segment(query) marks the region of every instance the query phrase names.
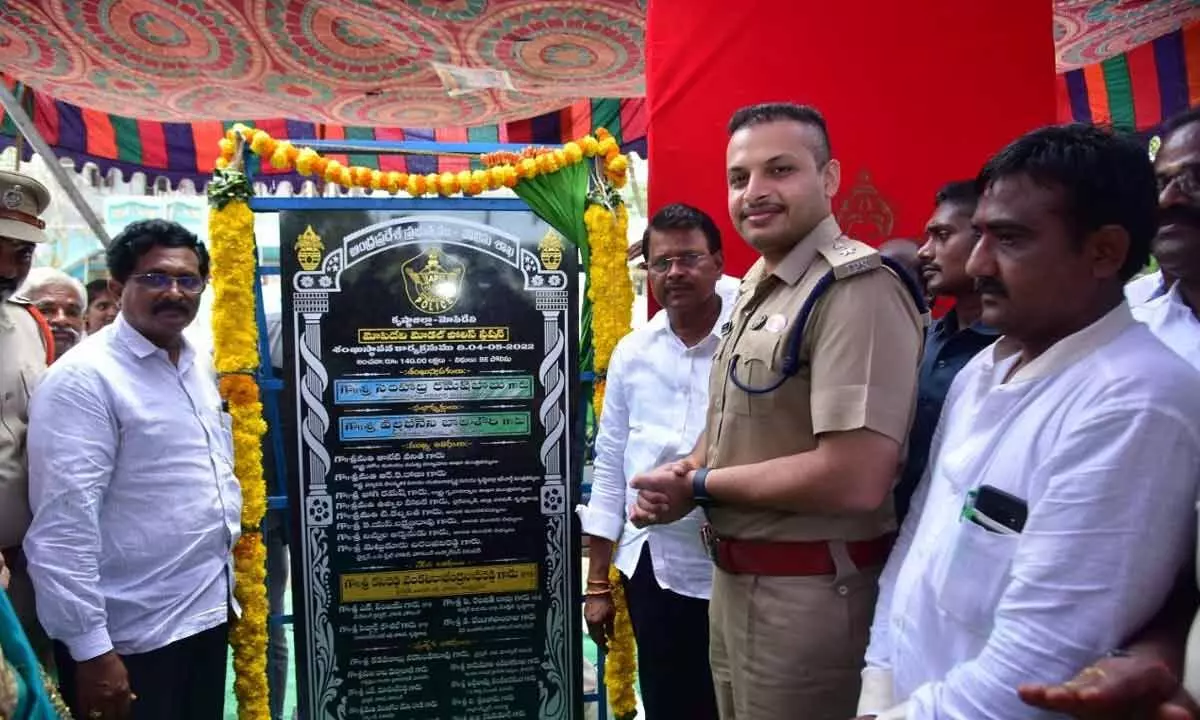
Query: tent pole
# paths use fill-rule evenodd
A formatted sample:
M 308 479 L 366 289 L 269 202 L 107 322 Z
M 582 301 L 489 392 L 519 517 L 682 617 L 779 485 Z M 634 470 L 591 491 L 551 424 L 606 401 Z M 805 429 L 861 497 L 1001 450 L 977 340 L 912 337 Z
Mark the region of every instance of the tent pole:
M 49 146 L 41 136 L 18 100 L 4 84 L 0 83 L 0 104 L 11 118 L 19 131 L 41 157 L 61 187 L 69 197 L 72 204 L 105 248 L 111 246 L 111 240 L 104 226 Z

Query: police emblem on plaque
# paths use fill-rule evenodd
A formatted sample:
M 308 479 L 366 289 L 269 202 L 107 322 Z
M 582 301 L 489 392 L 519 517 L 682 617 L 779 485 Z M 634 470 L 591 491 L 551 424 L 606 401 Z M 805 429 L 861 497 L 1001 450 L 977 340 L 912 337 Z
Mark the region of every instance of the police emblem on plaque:
M 460 295 L 461 285 L 465 275 L 465 266 L 453 256 L 445 255 L 437 249 L 430 249 L 403 263 L 404 284 L 407 296 L 415 307 L 428 314 L 438 314 L 446 312 L 455 305 Z

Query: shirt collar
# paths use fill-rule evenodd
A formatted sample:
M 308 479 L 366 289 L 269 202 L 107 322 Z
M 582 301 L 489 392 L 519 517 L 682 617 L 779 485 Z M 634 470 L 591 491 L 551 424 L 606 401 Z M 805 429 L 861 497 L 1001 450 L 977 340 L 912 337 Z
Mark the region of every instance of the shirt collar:
M 1010 383 L 1038 380 L 1057 373 L 1081 360 L 1093 351 L 1109 343 L 1136 322 L 1127 303 L 1123 302 L 1092 324 L 1060 340 L 1031 362 L 1018 370 L 1010 379 Z M 1003 337 L 990 351 L 988 364 L 993 369 L 1020 352 L 1015 344 L 1005 343 Z
M 166 357 L 166 351 L 154 344 L 127 322 L 122 311 L 113 322 L 113 333 L 116 340 L 136 357 L 142 360 L 158 352 L 162 352 Z M 194 356 L 194 350 L 189 341 L 183 336 L 178 365 L 179 371 L 186 371 L 190 366 Z
M 721 308 L 718 318 L 711 331 L 710 336 L 720 337 L 721 329 L 730 319 L 740 286 L 740 280 L 723 274 L 717 282 L 715 290 L 721 301 Z M 647 324 L 654 332 L 671 332 L 668 315 L 665 309 L 660 309 Z
M 822 245 L 831 243 L 843 234 L 835 217 L 831 214 L 823 220 L 789 251 L 787 255 L 779 262 L 772 274 L 788 285 L 795 285 L 812 263 Z
M 979 319 L 966 328 L 960 328 L 956 309 L 953 307 L 941 318 L 934 322 L 932 327 L 935 334 L 940 337 L 947 337 L 965 330 L 986 336 L 994 337 L 1000 335 L 997 330 L 984 324 Z M 953 332 L 950 326 L 953 320 Z

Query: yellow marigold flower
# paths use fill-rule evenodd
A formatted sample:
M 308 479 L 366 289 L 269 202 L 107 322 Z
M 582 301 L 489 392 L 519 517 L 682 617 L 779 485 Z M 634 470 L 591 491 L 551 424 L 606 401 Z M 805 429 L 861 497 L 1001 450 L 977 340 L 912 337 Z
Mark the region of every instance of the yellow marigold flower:
M 319 157 L 317 152 L 307 147 L 300 150 L 296 159 L 296 167 L 299 172 L 305 175 L 310 175 L 314 170 L 314 163 Z

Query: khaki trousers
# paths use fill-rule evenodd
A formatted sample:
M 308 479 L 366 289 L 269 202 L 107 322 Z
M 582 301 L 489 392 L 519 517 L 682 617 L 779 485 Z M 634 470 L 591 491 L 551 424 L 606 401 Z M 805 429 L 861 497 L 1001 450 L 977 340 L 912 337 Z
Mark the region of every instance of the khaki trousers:
M 835 576 L 783 577 L 731 574 L 715 569 L 710 615 L 710 657 L 721 720 L 846 720 L 855 717 L 862 670 L 877 593 L 879 568 L 856 570 L 851 567 Z

